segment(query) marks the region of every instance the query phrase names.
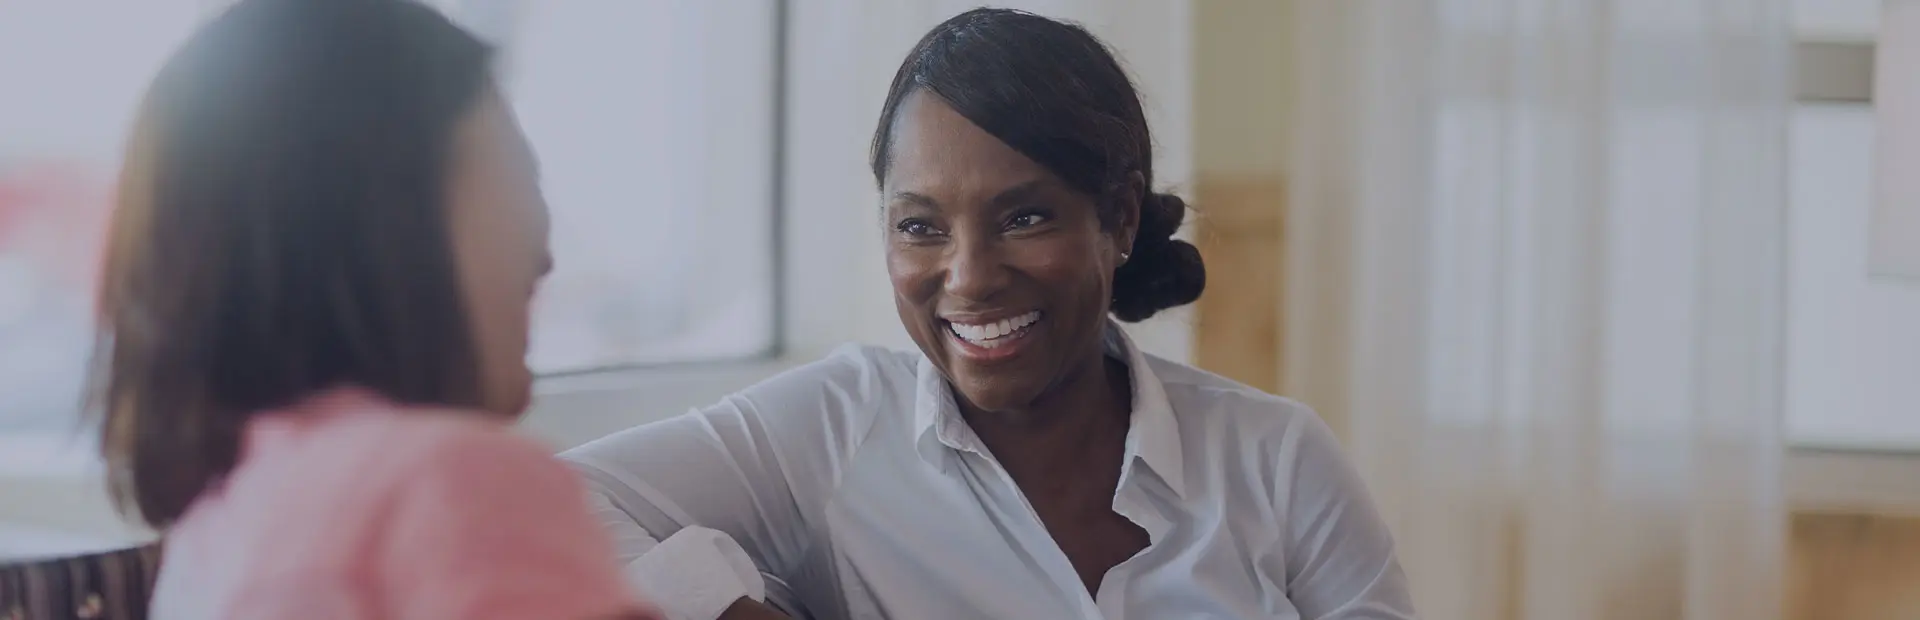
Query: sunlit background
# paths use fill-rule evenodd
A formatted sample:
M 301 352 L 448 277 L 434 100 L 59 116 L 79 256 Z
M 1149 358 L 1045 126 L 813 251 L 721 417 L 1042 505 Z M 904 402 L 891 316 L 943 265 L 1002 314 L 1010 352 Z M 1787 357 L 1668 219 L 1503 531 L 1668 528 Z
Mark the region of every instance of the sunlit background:
M 1208 257 L 1210 289 L 1199 305 L 1134 328 L 1149 350 L 1306 400 L 1340 429 L 1393 521 L 1430 618 L 1726 618 L 1730 608 L 1820 620 L 1920 618 L 1920 413 L 1920 280 L 1874 267 L 1877 140 L 1872 73 L 1882 0 L 1032 0 L 1002 3 L 1083 22 L 1113 45 L 1144 90 L 1163 182 L 1200 208 L 1190 236 Z M 501 46 L 500 78 L 542 160 L 558 267 L 538 300 L 531 363 L 543 376 L 527 430 L 563 447 L 704 403 L 852 340 L 905 347 L 883 274 L 865 148 L 893 67 L 927 27 L 977 2 L 924 0 L 435 0 L 450 15 Z M 119 528 L 99 495 L 93 462 L 76 426 L 101 228 L 132 107 L 157 65 L 221 0 L 0 0 L 0 554 L 113 546 L 144 534 Z M 1752 608 L 1722 598 L 1780 581 L 1788 598 Z

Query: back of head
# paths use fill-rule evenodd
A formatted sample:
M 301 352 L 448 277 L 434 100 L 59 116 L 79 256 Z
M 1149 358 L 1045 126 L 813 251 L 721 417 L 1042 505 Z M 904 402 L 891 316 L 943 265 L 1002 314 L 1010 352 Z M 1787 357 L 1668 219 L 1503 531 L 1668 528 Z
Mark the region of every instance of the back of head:
M 1192 303 L 1205 288 L 1205 270 L 1197 248 L 1174 237 L 1185 216 L 1187 206 L 1178 196 L 1153 192 L 1152 139 L 1137 89 L 1114 55 L 1095 36 L 1080 26 L 1016 10 L 981 8 L 962 13 L 933 28 L 908 55 L 895 76 L 874 137 L 871 164 L 877 181 L 884 185 L 888 169 L 891 132 L 901 104 L 915 91 L 924 90 L 937 96 L 972 123 L 1098 201 L 1104 223 L 1112 226 L 1118 219 L 1122 198 L 1136 198 L 1140 205 L 1140 221 L 1131 256 L 1114 275 L 1111 313 L 1122 321 L 1141 321 L 1165 309 Z M 1136 186 L 1128 180 L 1137 173 L 1141 182 Z
M 102 320 L 92 391 L 115 495 L 159 527 L 176 520 L 202 489 L 234 467 L 248 417 L 334 386 L 357 383 L 401 402 L 471 405 L 477 394 L 473 353 L 447 231 L 445 173 L 456 123 L 489 89 L 489 48 L 430 8 L 405 0 L 243 0 L 203 27 L 161 68 L 141 106 L 123 170 L 99 298 Z

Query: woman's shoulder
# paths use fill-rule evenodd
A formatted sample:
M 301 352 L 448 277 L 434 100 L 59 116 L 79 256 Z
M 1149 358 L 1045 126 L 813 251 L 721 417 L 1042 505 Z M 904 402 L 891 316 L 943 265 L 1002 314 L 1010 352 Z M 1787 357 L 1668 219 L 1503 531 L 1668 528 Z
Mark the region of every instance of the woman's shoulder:
M 1150 362 L 1163 385 L 1176 421 L 1183 453 L 1191 456 L 1190 462 L 1208 464 L 1201 467 L 1223 468 L 1227 475 L 1201 478 L 1240 481 L 1219 490 L 1222 496 L 1234 495 L 1231 490 L 1260 489 L 1268 491 L 1249 497 L 1263 506 L 1285 506 L 1290 501 L 1318 501 L 1358 489 L 1346 473 L 1352 469 L 1336 435 L 1316 411 L 1296 400 L 1276 395 L 1207 371 L 1171 361 L 1155 359 Z
M 910 386 L 920 370 L 922 353 L 868 344 L 849 343 L 838 346 L 821 359 L 801 366 L 794 372 L 811 373 L 826 373 L 842 380 L 859 377 L 904 382 Z
M 537 517 L 555 514 L 551 508 L 575 502 L 584 491 L 573 470 L 555 458 L 553 446 L 516 431 L 507 417 L 469 410 L 380 404 L 350 412 L 338 412 L 284 438 L 260 456 L 260 467 L 246 472 L 253 500 L 286 500 L 278 494 L 289 493 L 320 499 L 338 519 L 378 528 L 391 527 L 394 519 L 452 523 L 470 518 L 497 518 L 513 510 Z M 468 510 L 486 507 L 483 517 Z M 285 501 L 298 506 L 305 501 Z
M 1185 443 L 1201 440 L 1221 442 L 1225 445 L 1193 446 L 1207 452 L 1224 455 L 1246 452 L 1271 455 L 1290 454 L 1304 446 L 1318 448 L 1320 444 L 1338 442 L 1318 412 L 1302 402 L 1262 390 L 1214 373 L 1175 361 L 1149 357 L 1149 364 L 1161 385 Z
M 405 406 L 357 393 L 324 395 L 297 409 L 260 416 L 249 423 L 242 469 L 269 470 L 272 477 L 304 478 L 317 487 L 337 480 L 339 486 L 366 491 L 398 486 L 422 473 L 463 470 L 473 463 L 484 462 L 495 470 L 517 468 L 548 469 L 552 464 L 550 447 L 514 431 L 506 418 L 485 413 L 441 407 Z
M 1278 422 L 1284 426 L 1301 417 L 1318 419 L 1318 414 L 1301 402 L 1265 391 L 1215 373 L 1186 364 L 1149 355 L 1147 359 L 1154 376 L 1159 380 L 1173 408 L 1179 413 L 1251 421 Z
M 918 378 L 920 357 L 918 353 L 862 344 L 849 344 L 838 347 L 822 358 L 788 370 L 745 389 L 735 395 L 768 414 L 785 415 L 789 406 L 840 413 L 856 418 L 868 418 L 903 402 L 910 406 Z
M 912 355 L 877 347 L 849 345 L 683 414 L 624 429 L 566 451 L 559 456 L 577 468 L 600 495 L 658 539 L 691 524 L 723 531 L 738 540 L 805 539 L 802 531 L 831 499 L 849 467 L 880 425 L 910 413 L 918 363 Z M 773 552 L 764 547 L 748 545 L 755 552 Z
M 508 452 L 520 455 L 538 455 L 548 451 L 537 441 L 514 432 L 511 418 L 495 414 L 451 407 L 403 405 L 382 401 L 365 401 L 354 409 L 328 411 L 318 415 L 320 434 L 316 439 L 336 442 L 379 445 L 384 448 L 405 448 L 396 452 L 413 455 L 416 460 L 429 461 L 474 452 Z
M 645 454 L 664 454 L 715 447 L 730 455 L 769 450 L 781 456 L 785 465 L 794 466 L 801 461 L 823 461 L 820 468 L 834 471 L 857 451 L 877 424 L 889 418 L 888 412 L 911 413 L 919 363 L 917 354 L 868 345 L 843 345 L 821 358 L 784 371 L 689 412 L 623 430 L 564 452 L 561 456 L 568 461 L 607 471 L 635 470 Z
M 219 485 L 203 494 L 169 534 L 169 555 L 186 551 L 200 555 L 256 557 L 259 549 L 283 549 L 289 556 L 350 561 L 357 543 L 376 535 L 399 501 L 424 497 L 419 491 L 478 489 L 482 495 L 523 488 L 568 490 L 572 475 L 538 441 L 513 433 L 504 421 L 473 412 L 399 406 L 379 400 L 354 398 L 325 400 L 323 405 L 259 415 L 248 423 L 243 457 Z

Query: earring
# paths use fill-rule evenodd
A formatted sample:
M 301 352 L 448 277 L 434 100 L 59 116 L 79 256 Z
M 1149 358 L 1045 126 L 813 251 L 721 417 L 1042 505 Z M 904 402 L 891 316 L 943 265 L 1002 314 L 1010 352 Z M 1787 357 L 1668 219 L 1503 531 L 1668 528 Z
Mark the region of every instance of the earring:
M 1126 252 L 1122 252 L 1120 255 L 1123 263 L 1129 260 L 1130 254 Z

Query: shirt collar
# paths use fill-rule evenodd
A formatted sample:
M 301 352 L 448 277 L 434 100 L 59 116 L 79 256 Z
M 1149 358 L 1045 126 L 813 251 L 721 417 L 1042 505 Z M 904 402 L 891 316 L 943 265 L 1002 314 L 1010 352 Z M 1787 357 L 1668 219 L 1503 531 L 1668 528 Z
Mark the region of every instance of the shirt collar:
M 1142 462 L 1178 495 L 1184 495 L 1184 463 L 1177 422 L 1163 385 L 1152 369 L 1147 356 L 1117 324 L 1109 322 L 1104 335 L 1107 354 L 1120 359 L 1128 366 L 1133 392 L 1131 417 L 1121 481 L 1124 486 L 1134 474 L 1135 461 Z M 937 462 L 939 447 L 985 454 L 985 447 L 960 414 L 950 386 L 930 360 L 923 356 L 918 365 L 913 436 L 921 456 L 931 462 Z

